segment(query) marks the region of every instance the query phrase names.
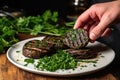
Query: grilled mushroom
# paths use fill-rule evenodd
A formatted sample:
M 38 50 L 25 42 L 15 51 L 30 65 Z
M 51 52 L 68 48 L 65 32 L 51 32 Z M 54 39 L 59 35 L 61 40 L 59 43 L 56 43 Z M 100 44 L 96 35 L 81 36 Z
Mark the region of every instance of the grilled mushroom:
M 49 52 L 50 52 L 54 51 L 52 47 L 54 46 L 51 44 L 49 44 L 43 41 L 35 40 L 34 40 L 27 42 L 23 47 L 23 55 L 30 58 L 38 58 L 42 57 L 48 53 Z
M 63 38 L 59 37 L 45 37 L 44 39 L 40 41 L 41 40 L 32 40 L 26 43 L 23 47 L 23 55 L 30 58 L 38 58 L 42 57 L 46 55 L 50 55 L 56 51 L 56 49 L 64 49 L 68 47 L 64 45 L 61 39 Z
M 73 30 L 69 32 L 65 35 L 63 40 L 64 44 L 73 49 L 79 49 L 86 46 L 88 44 L 89 40 L 88 34 L 86 30 L 85 32 L 85 30 L 80 28 L 80 29 Z
M 72 56 L 77 59 L 89 59 L 97 57 L 98 53 L 99 52 L 96 52 L 90 49 L 81 49 L 77 50 L 73 49 L 66 49 L 65 51 L 71 54 L 71 56 Z

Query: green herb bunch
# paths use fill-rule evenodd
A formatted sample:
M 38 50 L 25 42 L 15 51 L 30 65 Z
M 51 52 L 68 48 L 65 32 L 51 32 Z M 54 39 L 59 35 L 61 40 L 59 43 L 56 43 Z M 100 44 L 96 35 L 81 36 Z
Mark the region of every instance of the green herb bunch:
M 15 39 L 15 35 L 17 34 L 17 31 L 13 29 L 12 21 L 5 17 L 1 17 L 0 20 L 0 52 L 4 52 L 6 49 L 7 48 L 14 44 L 15 43 L 19 41 L 16 37 Z
M 49 11 L 51 10 L 46 10 L 42 15 L 32 16 L 28 16 L 16 17 L 13 19 L 12 19 L 5 17 L 1 17 L 0 20 L 0 52 L 6 51 L 4 50 L 9 47 L 15 43 L 19 41 L 19 39 L 15 36 L 19 33 L 21 33 L 31 35 L 45 34 L 50 35 L 60 36 L 64 35 L 67 31 L 71 30 L 74 24 L 74 20 L 73 22 L 64 22 L 64 25 L 61 25 L 57 22 L 59 21 L 58 16 L 58 12 L 54 11 L 54 12 Z
M 57 22 L 59 21 L 58 16 L 58 12 L 53 12 L 53 14 L 50 10 L 46 10 L 42 15 L 32 16 L 24 17 L 20 17 L 16 19 L 15 23 L 17 27 L 16 28 L 18 32 L 23 33 L 29 34 L 32 35 L 36 35 L 41 33 L 44 34 L 59 36 L 60 36 L 66 33 L 66 31 L 71 30 L 69 29 L 73 29 L 72 28 L 73 25 L 72 26 L 71 25 L 72 24 L 74 24 L 74 22 L 67 22 L 63 25 L 61 25 Z M 70 26 L 71 26 L 68 28 L 65 26 Z

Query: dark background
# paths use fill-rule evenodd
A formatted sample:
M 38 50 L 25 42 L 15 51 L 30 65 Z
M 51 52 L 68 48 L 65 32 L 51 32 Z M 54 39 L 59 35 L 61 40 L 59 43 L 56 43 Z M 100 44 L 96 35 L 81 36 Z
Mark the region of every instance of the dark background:
M 50 9 L 52 11 L 58 11 L 59 12 L 59 16 L 63 18 L 65 18 L 68 12 L 69 4 L 70 0 L 0 0 L 0 7 L 2 7 L 6 5 L 11 9 L 21 10 L 25 11 L 23 12 L 28 16 L 29 15 L 33 15 L 42 14 L 45 10 Z M 111 0 L 85 0 L 88 1 L 89 6 L 95 3 L 104 2 L 109 1 Z
M 58 11 L 59 12 L 59 16 L 63 18 L 65 17 L 67 11 L 68 5 L 69 0 L 8 0 L 4 1 L 0 1 L 0 5 L 1 7 L 5 5 L 6 5 L 13 9 L 18 10 L 22 10 L 25 14 L 25 15 L 29 16 L 27 15 L 36 15 L 41 14 L 46 10 L 50 9 L 52 11 Z

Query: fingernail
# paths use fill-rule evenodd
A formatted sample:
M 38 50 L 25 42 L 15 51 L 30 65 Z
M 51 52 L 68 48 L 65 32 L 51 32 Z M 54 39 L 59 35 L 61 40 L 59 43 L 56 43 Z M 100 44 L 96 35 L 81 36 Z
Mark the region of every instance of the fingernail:
M 73 29 L 78 29 L 75 27 L 73 27 Z
M 89 36 L 91 40 L 95 40 L 96 38 L 95 34 L 94 33 L 90 33 L 90 36 Z

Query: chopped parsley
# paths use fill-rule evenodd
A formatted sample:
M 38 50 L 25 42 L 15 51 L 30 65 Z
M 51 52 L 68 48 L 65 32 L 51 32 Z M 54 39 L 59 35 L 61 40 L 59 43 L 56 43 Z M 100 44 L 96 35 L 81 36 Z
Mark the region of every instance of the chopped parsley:
M 34 64 L 35 66 L 36 69 L 44 71 L 49 71 L 53 72 L 60 69 L 63 70 L 69 69 L 73 69 L 74 70 L 77 66 L 81 66 L 81 68 L 86 67 L 88 66 L 86 65 L 82 65 L 77 63 L 79 62 L 84 63 L 92 63 L 95 68 L 96 66 L 96 64 L 98 60 L 94 60 L 82 59 L 76 59 L 74 58 L 68 53 L 63 50 L 58 50 L 56 53 L 50 56 L 46 56 L 37 60 L 37 62 L 35 65 L 34 63 L 34 59 L 29 58 L 24 60 L 24 62 L 26 62 L 25 66 L 26 66 L 30 63 Z
M 56 54 L 54 54 L 51 56 L 47 56 L 43 58 L 41 58 L 39 59 L 37 64 L 36 67 L 37 69 L 51 71 L 55 71 L 59 69 L 73 69 L 77 66 L 77 62 L 74 58 L 73 60 L 73 56 L 72 58 L 70 54 L 65 52 L 66 51 L 60 50 L 58 50 Z
M 34 59 L 30 58 L 26 59 L 23 61 L 27 63 L 23 66 L 26 66 L 30 63 L 34 64 L 33 63 L 35 62 Z

